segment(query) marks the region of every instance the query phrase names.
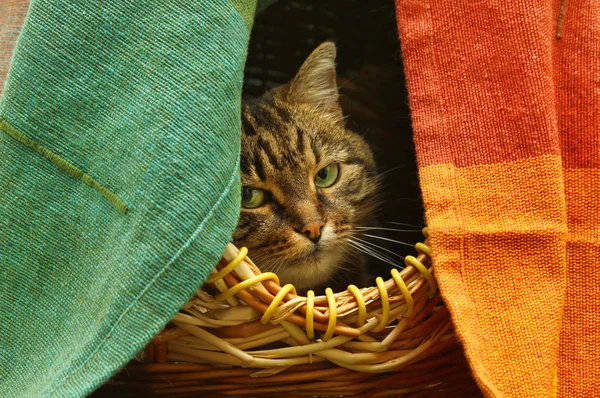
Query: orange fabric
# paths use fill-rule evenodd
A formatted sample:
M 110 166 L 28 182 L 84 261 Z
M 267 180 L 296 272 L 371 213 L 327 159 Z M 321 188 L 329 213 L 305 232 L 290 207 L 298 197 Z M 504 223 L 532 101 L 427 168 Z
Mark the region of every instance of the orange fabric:
M 559 344 L 559 333 L 565 285 L 565 263 L 564 248 L 565 232 L 564 203 L 557 199 L 562 196 L 561 163 L 558 155 L 545 155 L 516 161 L 458 168 L 450 164 L 434 165 L 423 168 L 421 174 L 428 223 L 432 226 L 431 239 L 438 281 L 446 302 L 454 317 L 457 331 L 467 350 L 472 368 L 479 377 L 482 389 L 491 396 L 547 397 L 553 381 Z M 509 391 L 520 391 L 513 395 Z
M 597 397 L 600 390 L 600 2 L 593 0 L 568 0 L 561 29 L 558 25 L 559 11 L 565 0 L 456 1 L 396 0 L 397 15 L 409 93 L 422 188 L 437 278 L 478 384 L 487 397 Z

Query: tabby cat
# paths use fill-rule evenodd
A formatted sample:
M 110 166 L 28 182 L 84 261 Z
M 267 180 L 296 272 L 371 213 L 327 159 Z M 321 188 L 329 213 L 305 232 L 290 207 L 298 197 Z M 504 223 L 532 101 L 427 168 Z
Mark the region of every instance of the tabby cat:
M 365 257 L 350 244 L 351 239 L 360 227 L 371 225 L 376 203 L 378 177 L 372 152 L 361 136 L 345 128 L 343 114 L 338 102 L 335 66 L 336 47 L 332 42 L 324 42 L 305 61 L 297 74 L 289 83 L 271 90 L 259 98 L 243 104 L 242 113 L 242 150 L 241 157 L 242 193 L 242 211 L 233 239 L 236 246 L 247 246 L 252 258 L 262 270 L 275 272 L 282 283 L 293 283 L 301 292 L 311 288 L 321 293 L 326 286 L 344 290 L 350 282 L 362 287 L 366 284 Z

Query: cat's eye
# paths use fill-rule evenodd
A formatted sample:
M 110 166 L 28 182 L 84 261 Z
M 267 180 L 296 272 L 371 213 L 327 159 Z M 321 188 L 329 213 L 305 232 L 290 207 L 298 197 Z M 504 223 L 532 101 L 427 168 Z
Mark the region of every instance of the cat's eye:
M 339 173 L 339 164 L 335 163 L 332 163 L 319 171 L 315 177 L 315 186 L 325 188 L 331 186 L 337 181 Z
M 242 200 L 241 205 L 245 208 L 257 208 L 265 204 L 268 198 L 268 193 L 264 190 L 256 188 L 242 187 Z

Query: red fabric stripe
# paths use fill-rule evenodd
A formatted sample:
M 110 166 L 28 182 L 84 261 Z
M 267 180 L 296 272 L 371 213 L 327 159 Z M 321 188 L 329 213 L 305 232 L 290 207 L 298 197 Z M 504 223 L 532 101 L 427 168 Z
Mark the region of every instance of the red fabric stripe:
M 569 0 L 566 9 L 562 39 L 555 44 L 554 62 L 557 85 L 557 107 L 564 168 L 600 168 L 600 8 L 600 0 Z
M 420 168 L 432 164 L 449 163 L 459 167 L 508 161 L 546 154 L 559 154 L 559 149 L 553 79 L 552 50 L 555 40 L 555 19 L 551 1 L 524 0 L 518 1 L 451 1 L 397 0 L 398 21 L 415 133 L 415 140 Z

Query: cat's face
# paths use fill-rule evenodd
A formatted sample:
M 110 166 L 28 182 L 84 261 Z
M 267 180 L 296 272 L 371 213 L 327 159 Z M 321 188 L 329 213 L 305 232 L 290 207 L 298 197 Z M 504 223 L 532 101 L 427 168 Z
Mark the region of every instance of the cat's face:
M 235 245 L 248 247 L 251 256 L 263 271 L 275 271 L 283 283 L 292 283 L 299 289 L 312 288 L 325 283 L 358 254 L 347 242 L 355 227 L 366 225 L 373 215 L 377 181 L 373 156 L 368 146 L 361 137 L 345 128 L 339 106 L 334 67 L 335 49 L 333 43 L 325 43 L 314 51 L 291 82 L 268 93 L 243 107 L 242 119 L 243 131 L 241 163 L 242 179 L 242 210 L 238 227 L 233 237 Z

